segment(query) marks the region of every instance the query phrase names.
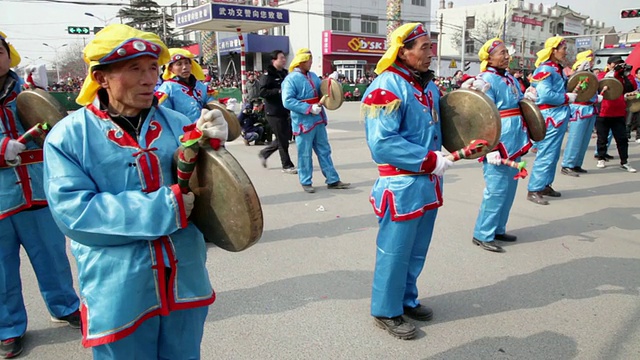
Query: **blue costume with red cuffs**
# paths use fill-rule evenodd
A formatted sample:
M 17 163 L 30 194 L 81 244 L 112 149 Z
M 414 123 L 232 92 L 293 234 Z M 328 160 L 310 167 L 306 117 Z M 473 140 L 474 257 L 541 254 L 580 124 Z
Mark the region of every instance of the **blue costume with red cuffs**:
M 190 121 L 195 122 L 200 117 L 202 109 L 210 102 L 216 100 L 212 93 L 204 83 L 195 79 L 192 74 L 190 80 L 195 82 L 194 86 L 187 84 L 180 78 L 176 76 L 163 82 L 156 91 L 156 95 L 161 105 L 186 115 Z
M 597 95 L 593 95 L 595 96 L 587 102 L 570 104 L 570 121 L 566 144 L 563 156 L 562 167 L 571 169 L 582 166 L 595 124 L 596 118 L 595 104 L 597 103 Z

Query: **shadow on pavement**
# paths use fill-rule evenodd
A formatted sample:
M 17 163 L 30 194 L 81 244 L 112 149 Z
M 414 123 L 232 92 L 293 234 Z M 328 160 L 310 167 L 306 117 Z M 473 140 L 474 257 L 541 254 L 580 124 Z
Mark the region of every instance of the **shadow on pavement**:
M 280 229 L 268 230 L 264 232 L 260 241 L 262 243 L 271 241 L 297 239 L 313 237 L 324 238 L 329 238 L 338 237 L 350 232 L 358 232 L 370 228 L 378 228 L 377 220 L 373 212 L 371 214 L 348 217 L 341 217 L 322 222 L 317 222 L 303 223 Z
M 313 185 L 317 192 L 311 194 L 303 192 L 301 185 L 297 184 L 290 189 L 293 192 L 276 194 L 264 196 L 260 196 L 260 201 L 262 205 L 271 205 L 284 204 L 298 202 L 304 202 L 312 200 L 316 200 L 329 198 L 343 194 L 355 194 L 364 192 L 369 193 L 375 180 L 367 180 L 354 183 L 347 178 L 341 181 L 352 183 L 350 189 L 336 190 L 329 190 L 324 182 L 318 183 Z M 363 201 L 367 201 L 368 197 Z
M 81 342 L 82 336 L 79 330 L 71 328 L 68 326 L 59 325 L 61 326 L 54 326 L 45 329 L 29 330 L 28 328 L 24 338 L 24 350 L 20 357 L 20 358 L 25 357 L 33 350 L 39 346 L 44 345 L 56 344 L 72 342 Z
M 631 194 L 638 190 L 639 186 L 639 182 L 637 180 L 633 181 L 630 181 L 618 183 L 605 183 L 600 186 L 591 188 L 571 189 L 565 190 L 558 188 L 557 190 L 561 192 L 563 197 L 558 200 L 565 198 L 573 199 L 571 198 L 578 198 L 610 195 Z M 597 174 L 590 174 L 580 176 L 587 176 L 596 175 Z M 632 174 L 627 174 L 630 176 L 635 176 Z M 626 174 L 621 172 L 623 176 Z

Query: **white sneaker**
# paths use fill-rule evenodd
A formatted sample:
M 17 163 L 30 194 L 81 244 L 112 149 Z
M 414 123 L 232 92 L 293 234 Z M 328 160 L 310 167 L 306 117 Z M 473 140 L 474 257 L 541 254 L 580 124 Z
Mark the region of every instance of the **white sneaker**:
M 286 168 L 282 169 L 283 174 L 284 173 L 291 174 L 298 174 L 298 172 L 296 168 L 294 167 L 290 168 Z
M 636 172 L 636 169 L 632 167 L 628 164 L 625 164 L 621 165 L 621 168 L 627 171 L 627 172 L 634 173 Z
M 605 162 L 605 160 L 599 160 L 598 159 L 596 167 L 597 166 L 599 168 L 604 168 L 606 167 Z

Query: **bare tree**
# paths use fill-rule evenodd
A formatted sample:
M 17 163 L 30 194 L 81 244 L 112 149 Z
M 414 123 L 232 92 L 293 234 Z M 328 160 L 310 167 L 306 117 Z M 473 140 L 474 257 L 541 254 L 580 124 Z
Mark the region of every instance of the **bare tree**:
M 77 42 L 69 44 L 69 46 L 65 47 L 63 51 L 59 53 L 59 57 L 57 63 L 60 68 L 61 79 L 68 77 L 78 77 L 76 76 L 84 77 L 87 73 L 86 65 L 83 59 L 83 49 L 84 47 L 82 43 Z
M 476 19 L 474 29 L 468 29 L 466 39 L 468 44 L 473 43 L 473 51 L 466 51 L 467 53 L 471 53 L 475 52 L 487 41 L 495 37 L 499 37 L 506 41 L 506 39 L 512 37 L 508 28 L 507 29 L 505 38 L 503 37 L 502 30 L 504 26 L 502 18 L 491 17 L 491 18 Z M 460 48 L 462 44 L 462 30 L 456 30 L 452 35 L 452 42 L 455 48 Z M 471 46 L 465 47 L 467 50 Z

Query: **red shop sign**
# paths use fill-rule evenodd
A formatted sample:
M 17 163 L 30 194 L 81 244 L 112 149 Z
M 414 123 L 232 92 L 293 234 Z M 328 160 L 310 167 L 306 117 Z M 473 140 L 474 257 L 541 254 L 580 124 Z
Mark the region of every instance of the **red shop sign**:
M 358 36 L 341 34 L 334 34 L 330 31 L 323 31 L 322 36 L 322 53 L 325 55 L 340 53 L 366 55 L 381 55 L 385 53 L 385 44 L 386 38 L 384 37 Z

